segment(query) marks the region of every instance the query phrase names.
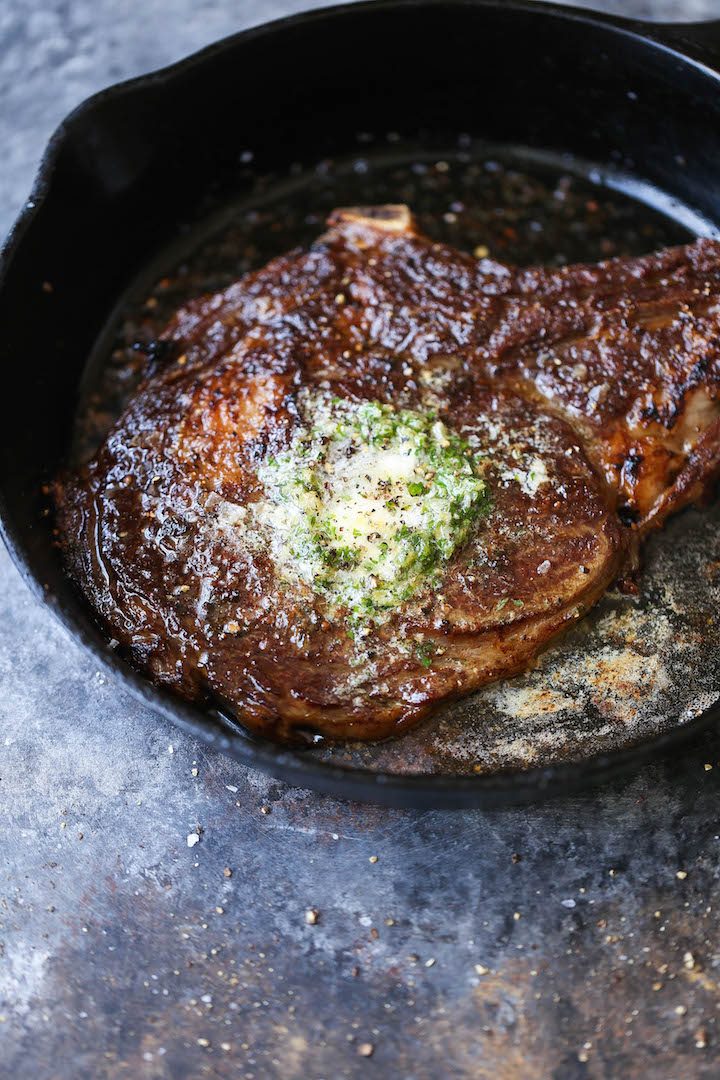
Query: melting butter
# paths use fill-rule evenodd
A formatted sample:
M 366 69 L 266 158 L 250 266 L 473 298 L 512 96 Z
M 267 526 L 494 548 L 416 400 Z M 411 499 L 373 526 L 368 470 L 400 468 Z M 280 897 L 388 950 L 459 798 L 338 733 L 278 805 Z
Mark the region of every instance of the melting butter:
M 430 411 L 402 410 L 374 401 L 357 403 L 307 392 L 300 398 L 303 421 L 286 450 L 263 461 L 257 471 L 266 495 L 251 507 L 257 522 L 267 533 L 276 570 L 288 581 L 301 581 L 325 598 L 332 610 L 343 610 L 352 622 L 381 618 L 437 578 L 445 563 L 465 540 L 488 503 L 487 487 L 481 475 L 481 463 L 469 446 Z

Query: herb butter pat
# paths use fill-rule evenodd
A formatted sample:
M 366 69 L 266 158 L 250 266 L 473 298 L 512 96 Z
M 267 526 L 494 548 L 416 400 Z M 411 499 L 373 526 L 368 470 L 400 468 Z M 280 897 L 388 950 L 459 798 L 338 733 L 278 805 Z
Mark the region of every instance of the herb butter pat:
M 324 597 L 331 611 L 344 610 L 351 623 L 379 618 L 438 578 L 443 566 L 465 540 L 488 502 L 486 485 L 480 474 L 480 463 L 468 445 L 430 411 L 401 410 L 376 402 L 351 402 L 319 394 L 306 394 L 300 403 L 304 421 L 285 450 L 264 460 L 257 472 L 266 496 L 252 507 L 257 521 L 268 533 L 275 567 L 284 578 L 303 582 Z

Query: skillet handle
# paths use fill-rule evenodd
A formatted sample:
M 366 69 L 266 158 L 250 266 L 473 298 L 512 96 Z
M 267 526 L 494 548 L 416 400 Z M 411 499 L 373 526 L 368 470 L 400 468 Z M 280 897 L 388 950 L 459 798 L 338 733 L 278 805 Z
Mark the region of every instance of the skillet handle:
M 704 22 L 643 24 L 643 34 L 670 48 L 703 64 L 720 74 L 720 19 Z

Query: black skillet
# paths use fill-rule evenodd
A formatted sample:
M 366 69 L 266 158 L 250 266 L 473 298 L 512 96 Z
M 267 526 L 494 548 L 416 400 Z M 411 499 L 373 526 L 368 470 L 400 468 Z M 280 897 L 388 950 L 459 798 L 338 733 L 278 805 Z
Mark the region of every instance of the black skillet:
M 29 586 L 135 697 L 208 743 L 294 784 L 368 801 L 427 807 L 489 806 L 579 788 L 648 760 L 720 719 L 718 707 L 699 708 L 650 737 L 633 732 L 607 752 L 576 753 L 576 759 L 484 769 L 413 766 L 394 750 L 397 769 L 382 764 L 391 758 L 346 751 L 289 751 L 249 738 L 222 718 L 191 706 L 154 687 L 114 654 L 62 570 L 41 488 L 66 458 L 84 368 L 124 292 L 163 251 L 182 252 L 194 225 L 277 182 L 286 204 L 326 169 L 317 162 L 355 161 L 356 190 L 372 156 L 369 134 L 359 159 L 358 133 L 391 133 L 391 141 L 425 154 L 447 147 L 494 147 L 559 170 L 584 171 L 598 184 L 622 189 L 662 209 L 668 239 L 720 226 L 720 24 L 659 26 L 529 3 L 393 0 L 316 11 L 244 32 L 156 74 L 110 88 L 82 104 L 53 136 L 33 191 L 4 249 L 0 281 L 0 344 L 6 390 L 0 400 L 0 508 L 4 541 Z

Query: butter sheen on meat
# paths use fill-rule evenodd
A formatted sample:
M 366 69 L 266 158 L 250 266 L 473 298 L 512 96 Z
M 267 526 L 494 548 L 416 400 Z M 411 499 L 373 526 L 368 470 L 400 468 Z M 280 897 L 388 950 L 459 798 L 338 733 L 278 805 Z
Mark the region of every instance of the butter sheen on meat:
M 671 512 L 706 495 L 720 464 L 719 363 L 720 245 L 710 240 L 644 257 L 560 270 L 516 270 L 463 254 L 422 237 L 404 206 L 334 212 L 328 231 L 309 251 L 285 255 L 214 296 L 193 300 L 177 313 L 162 337 L 173 346 L 163 367 L 148 376 L 89 465 L 56 483 L 59 530 L 69 569 L 103 622 L 133 662 L 186 697 L 221 705 L 252 730 L 284 741 L 319 733 L 332 738 L 375 739 L 403 731 L 442 701 L 526 668 L 550 639 L 585 612 L 634 559 L 641 537 Z

